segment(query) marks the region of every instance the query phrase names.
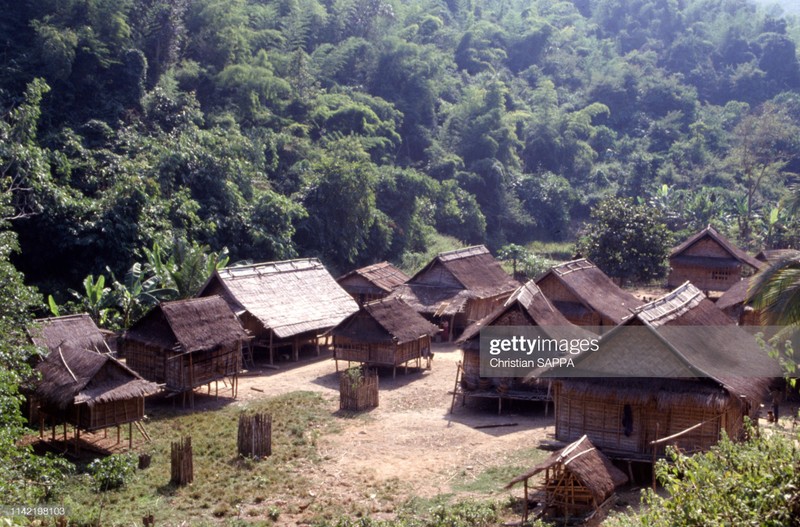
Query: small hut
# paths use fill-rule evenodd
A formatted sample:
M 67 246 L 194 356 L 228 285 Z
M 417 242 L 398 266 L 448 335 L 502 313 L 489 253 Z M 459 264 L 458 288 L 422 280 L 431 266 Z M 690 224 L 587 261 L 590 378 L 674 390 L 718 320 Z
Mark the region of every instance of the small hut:
M 536 284 L 542 292 L 563 315 L 573 324 L 596 328 L 600 331 L 617 325 L 631 316 L 633 310 L 642 305 L 642 301 L 620 287 L 590 261 L 582 258 L 554 266 L 537 280 Z
M 520 284 L 505 272 L 498 262 L 484 246 L 480 245 L 442 253 L 438 255 L 404 284 L 399 286 L 391 293 L 390 297 L 401 299 L 428 319 L 440 325 L 447 330 L 443 336 L 447 340 L 458 335 L 470 324 L 490 314 L 507 299 Z
M 616 488 L 627 483 L 628 477 L 621 471 L 599 450 L 594 446 L 587 436 L 583 434 L 581 438 L 555 453 L 525 473 L 511 480 L 506 486 L 507 490 L 520 482 L 524 482 L 524 501 L 523 524 L 528 520 L 529 486 L 529 479 L 544 472 L 544 479 L 536 489 L 544 495 L 543 512 L 549 519 L 566 523 L 573 519 L 581 518 L 586 521 L 605 508 L 604 504 L 613 496 Z
M 35 367 L 41 376 L 32 393 L 39 406 L 40 412 L 59 422 L 75 425 L 77 439 L 81 430 L 90 431 L 126 424 L 132 425 L 144 417 L 144 397 L 158 391 L 157 385 L 143 379 L 136 373 L 109 355 L 70 346 L 62 345 L 51 351 L 45 359 Z M 129 436 L 132 442 L 132 432 Z
M 456 386 L 457 393 L 461 396 L 464 403 L 468 397 L 498 399 L 498 412 L 502 410 L 503 399 L 512 400 L 547 401 L 551 400 L 549 382 L 525 382 L 525 378 L 484 378 L 480 376 L 480 331 L 488 327 L 511 326 L 539 326 L 544 338 L 562 339 L 585 338 L 587 333 L 567 320 L 544 295 L 532 279 L 516 290 L 505 303 L 485 318 L 470 325 L 464 332 L 457 342 L 462 349 L 463 359 Z
M 673 288 L 680 286 L 684 281 L 689 281 L 703 291 L 725 291 L 745 277 L 750 276 L 760 269 L 763 263 L 737 247 L 709 225 L 704 229 L 692 236 L 673 250 L 669 256 L 670 270 L 667 286 Z
M 332 330 L 334 355 L 338 372 L 338 360 L 362 363 L 366 366 L 391 366 L 395 376 L 397 367 L 415 360 L 419 363 L 423 357 L 428 361 L 431 356 L 431 337 L 439 331 L 438 327 L 430 323 L 405 303 L 398 299 L 382 299 L 364 304 L 359 311 L 347 318 Z
M 298 361 L 301 345 L 306 344 L 314 346 L 319 354 L 319 341 L 324 333 L 358 310 L 357 304 L 349 294 L 339 286 L 318 259 L 300 259 L 288 261 L 265 263 L 216 270 L 197 296 L 220 295 L 240 318 L 244 327 L 254 338 L 253 345 L 268 350 L 270 363 L 274 363 L 274 351 L 280 348 L 290 348 L 293 359 Z
M 235 397 L 236 380 L 242 366 L 242 345 L 249 337 L 226 302 L 219 295 L 162 303 L 155 307 L 124 333 L 122 347 L 128 366 L 147 379 L 164 385 L 167 391 L 178 393 L 190 392 L 197 387 L 230 378 L 232 391 Z
M 556 408 L 555 435 L 560 441 L 573 441 L 585 434 L 608 455 L 628 459 L 648 460 L 664 454 L 667 438 L 685 452 L 703 451 L 715 444 L 723 431 L 731 438 L 741 437 L 745 416 L 755 419 L 772 380 L 781 375 L 779 366 L 758 345 L 753 337 L 738 326 L 689 282 L 658 299 L 641 307 L 632 318 L 602 337 L 598 350 L 578 357 L 571 377 L 554 381 L 554 399 Z
M 756 326 L 760 325 L 760 316 L 757 310 L 753 307 L 751 298 L 749 292 L 752 277 L 750 278 L 744 278 L 732 286 L 716 300 L 716 306 L 740 325 L 745 326 Z
M 784 259 L 796 257 L 800 254 L 800 251 L 793 249 L 775 249 L 767 250 L 765 249 L 756 254 L 755 258 L 762 262 L 771 264 Z
M 337 283 L 346 291 L 361 305 L 374 300 L 385 298 L 392 290 L 408 281 L 410 277 L 389 262 L 382 262 L 354 270 L 337 279 Z

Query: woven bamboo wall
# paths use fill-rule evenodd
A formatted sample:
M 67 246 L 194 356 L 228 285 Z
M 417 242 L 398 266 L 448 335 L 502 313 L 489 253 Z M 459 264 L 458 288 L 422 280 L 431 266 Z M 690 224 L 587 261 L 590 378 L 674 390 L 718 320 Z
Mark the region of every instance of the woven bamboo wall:
M 126 358 L 126 365 L 147 380 L 158 383 L 164 383 L 166 378 L 166 356 L 160 348 L 150 346 L 137 342 L 127 340 L 122 345 Z
M 240 348 L 232 349 L 226 349 L 222 348 L 214 351 L 202 351 L 169 357 L 167 361 L 166 376 L 165 382 L 167 389 L 174 391 L 185 391 L 228 377 L 234 377 L 241 369 L 241 352 Z
M 378 376 L 377 372 L 373 370 L 361 375 L 360 379 L 354 380 L 349 372 L 342 372 L 340 375 L 340 409 L 344 409 L 358 411 L 377 407 L 379 403 Z
M 684 251 L 681 255 L 690 256 L 710 257 L 719 258 L 730 259 L 731 257 L 730 253 L 722 247 L 714 240 L 711 238 L 706 237 L 698 241 Z
M 597 447 L 612 452 L 644 456 L 652 455 L 651 441 L 676 434 L 700 423 L 705 423 L 698 428 L 679 437 L 669 443 L 686 452 L 705 451 L 719 440 L 721 423 L 731 423 L 731 429 L 735 431 L 737 422 L 741 422 L 741 416 L 733 407 L 727 407 L 723 417 L 714 408 L 695 405 L 674 405 L 667 408 L 658 408 L 654 401 L 646 403 L 605 398 L 592 394 L 580 395 L 568 394 L 557 384 L 554 397 L 556 405 L 556 436 L 558 440 L 571 442 L 586 434 Z M 623 423 L 624 408 L 627 403 L 631 408 L 632 425 L 629 436 L 625 434 Z M 666 445 L 660 445 L 656 454 L 663 455 Z
M 742 270 L 740 265 L 734 268 L 728 267 L 702 267 L 695 265 L 688 265 L 673 261 L 671 264 L 671 271 L 669 277 L 668 282 L 671 287 L 676 287 L 684 282 L 689 281 L 698 288 L 702 290 L 725 291 L 737 283 L 741 278 Z
M 421 357 L 423 347 L 430 347 L 430 337 L 426 335 L 415 341 L 398 345 L 387 343 L 365 343 L 338 336 L 334 339 L 334 355 L 337 360 L 344 360 L 354 362 L 368 363 L 373 365 L 398 366 Z

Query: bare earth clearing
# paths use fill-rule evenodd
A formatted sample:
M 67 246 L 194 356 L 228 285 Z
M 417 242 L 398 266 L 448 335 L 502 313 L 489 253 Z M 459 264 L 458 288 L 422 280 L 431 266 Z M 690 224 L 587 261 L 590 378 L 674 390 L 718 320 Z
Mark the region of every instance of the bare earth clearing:
M 318 450 L 324 461 L 304 467 L 304 475 L 311 481 L 303 509 L 316 499 L 340 504 L 350 509 L 381 516 L 393 512 L 394 508 L 410 497 L 432 498 L 438 495 L 454 493 L 453 486 L 473 480 L 490 467 L 506 465 L 513 459 L 519 463 L 520 451 L 530 450 L 549 434 L 553 434 L 552 418 L 546 418 L 541 407 L 526 407 L 518 414 L 514 406 L 506 404 L 502 415 L 497 415 L 496 404 L 462 406 L 458 401 L 453 414 L 449 414 L 457 367 L 462 353 L 451 345 L 439 344 L 434 347 L 435 357 L 431 371 L 410 368 L 407 376 L 398 368 L 397 379 L 392 379 L 391 370 L 382 370 L 380 380 L 380 404 L 378 408 L 351 418 L 340 419 L 342 433 L 326 434 L 319 439 Z M 325 358 L 284 364 L 279 370 L 263 369 L 240 378 L 238 404 L 245 404 L 250 400 L 300 390 L 321 392 L 330 403 L 332 412 L 338 412 L 338 379 L 332 359 Z M 281 516 L 278 522 L 284 525 L 302 525 L 306 517 L 301 513 Z M 506 481 L 497 481 L 496 489 L 500 497 L 510 494 L 501 490 Z M 478 429 L 474 426 L 508 424 L 517 425 Z M 457 494 L 466 498 L 469 493 L 462 491 Z

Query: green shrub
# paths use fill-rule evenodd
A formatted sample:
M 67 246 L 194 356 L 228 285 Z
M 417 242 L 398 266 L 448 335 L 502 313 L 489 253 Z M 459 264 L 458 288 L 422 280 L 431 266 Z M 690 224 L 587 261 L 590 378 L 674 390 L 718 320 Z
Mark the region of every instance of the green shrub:
M 133 476 L 135 472 L 137 460 L 132 454 L 118 454 L 96 459 L 89 464 L 88 470 L 92 477 L 98 491 L 106 491 L 119 488 L 125 485 Z

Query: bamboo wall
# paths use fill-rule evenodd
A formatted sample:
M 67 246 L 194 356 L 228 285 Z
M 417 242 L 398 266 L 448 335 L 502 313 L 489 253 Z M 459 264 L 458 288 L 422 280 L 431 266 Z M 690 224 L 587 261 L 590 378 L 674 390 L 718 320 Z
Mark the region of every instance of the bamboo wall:
M 179 392 L 192 389 L 226 377 L 234 377 L 241 369 L 241 345 L 231 348 L 222 348 L 211 351 L 201 351 L 190 353 L 180 353 L 135 342 L 127 342 L 126 347 L 126 364 L 132 369 L 148 380 L 166 385 L 167 390 Z
M 725 291 L 740 281 L 742 274 L 742 268 L 740 264 L 735 267 L 725 266 L 714 267 L 710 266 L 706 267 L 702 266 L 683 264 L 677 261 L 670 261 L 671 269 L 669 276 L 668 283 L 668 287 L 676 287 L 687 281 L 689 281 L 698 288 L 705 291 Z
M 713 408 L 699 405 L 673 405 L 667 408 L 659 408 L 653 399 L 646 402 L 605 397 L 590 393 L 578 395 L 566 392 L 560 383 L 556 383 L 554 396 L 556 439 L 571 443 L 586 434 L 594 445 L 608 454 L 648 458 L 652 455 L 651 441 L 676 434 L 700 423 L 706 423 L 696 429 L 677 438 L 668 444 L 676 445 L 684 452 L 705 451 L 719 440 L 721 428 L 726 428 L 736 438 L 737 422 L 741 423 L 741 413 L 731 406 L 727 407 L 722 415 Z M 624 408 L 626 404 L 630 406 L 632 421 L 631 434 L 626 436 L 623 424 Z M 663 456 L 666 444 L 658 446 L 657 455 Z
M 134 398 L 105 403 L 96 404 L 90 407 L 84 404 L 80 406 L 80 420 L 79 427 L 89 431 L 115 426 L 132 422 L 138 421 L 144 418 L 144 397 L 136 397 Z
M 365 373 L 361 372 L 359 377 L 355 378 L 348 372 L 342 372 L 340 375 L 340 409 L 346 410 L 359 411 L 371 408 L 376 408 L 379 404 L 379 379 L 376 371 L 372 370 Z
M 414 341 L 402 344 L 386 343 L 366 343 L 340 336 L 334 336 L 334 359 L 376 365 L 396 367 L 412 360 L 422 357 L 422 352 L 426 348 L 430 351 L 431 341 L 430 337 L 426 335 Z

